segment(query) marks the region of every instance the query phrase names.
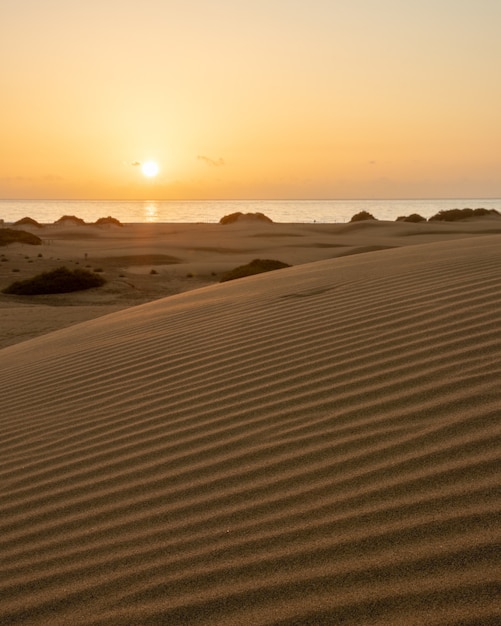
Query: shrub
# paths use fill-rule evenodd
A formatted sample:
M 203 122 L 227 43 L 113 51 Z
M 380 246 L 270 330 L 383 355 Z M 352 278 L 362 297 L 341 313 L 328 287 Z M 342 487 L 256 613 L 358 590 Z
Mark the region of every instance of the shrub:
M 370 213 L 364 210 L 352 216 L 350 222 L 354 222 L 368 220 L 375 220 L 374 216 Z
M 489 215 L 501 215 L 497 210 L 493 209 L 478 208 L 478 209 L 465 208 L 461 209 L 441 210 L 427 221 L 456 221 L 473 217 Z
M 103 217 L 96 220 L 95 224 L 98 225 L 106 225 L 110 224 L 122 227 L 123 225 L 119 220 L 110 216 L 106 217 Z
M 252 275 L 289 267 L 291 266 L 278 260 L 260 259 L 255 259 L 248 264 L 240 266 L 226 273 L 221 277 L 220 282 L 224 282 Z
M 86 225 L 85 224 L 84 220 L 75 216 L 71 215 L 65 215 L 55 221 L 55 224 L 61 224 L 65 222 L 72 222 L 76 224 L 82 225 Z
M 16 281 L 3 290 L 3 293 L 19 295 L 34 295 L 64 293 L 88 289 L 101 286 L 106 282 L 103 278 L 85 270 L 79 269 L 71 270 L 65 267 L 61 267 L 49 272 L 45 272 L 23 281 Z
M 418 214 L 414 213 L 410 215 L 398 217 L 396 221 L 412 222 L 413 223 L 426 222 L 426 218 L 425 218 Z
M 13 229 L 4 228 L 0 230 L 0 246 L 9 244 L 14 243 L 23 243 L 33 245 L 41 245 L 42 241 L 39 237 L 31 233 L 25 231 Z
M 14 225 L 18 226 L 21 225 L 25 225 L 34 226 L 40 228 L 43 226 L 31 217 L 25 217 L 15 222 Z
M 501 215 L 497 210 L 493 209 L 478 208 L 473 210 L 474 217 L 475 216 L 496 215 Z
M 225 216 L 220 219 L 220 224 L 229 224 L 234 223 L 238 221 L 259 221 L 269 223 L 274 223 L 271 219 L 262 213 L 261 212 L 249 213 L 236 212 Z

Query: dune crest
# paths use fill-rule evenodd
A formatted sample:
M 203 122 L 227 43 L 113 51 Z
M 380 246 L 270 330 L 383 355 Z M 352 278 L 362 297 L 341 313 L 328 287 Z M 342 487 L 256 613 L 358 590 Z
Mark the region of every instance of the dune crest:
M 207 287 L 128 309 L 2 349 L 0 365 L 0 430 L 3 447 L 0 459 L 0 624 L 254 624 L 494 624 L 501 616 L 499 601 L 501 353 L 501 248 L 498 235 L 397 248 L 316 262 Z

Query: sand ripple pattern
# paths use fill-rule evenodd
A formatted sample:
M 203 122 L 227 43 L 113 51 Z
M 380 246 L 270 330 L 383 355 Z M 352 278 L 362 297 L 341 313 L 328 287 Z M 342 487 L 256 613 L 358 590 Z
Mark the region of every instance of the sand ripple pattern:
M 500 517 L 501 353 L 501 239 L 492 236 L 388 250 L 319 262 L 190 292 L 116 313 L 7 348 L 0 352 L 1 432 L 0 483 L 0 624 L 66 624 L 189 624 L 219 625 L 386 624 L 394 625 L 499 624 L 501 619 Z

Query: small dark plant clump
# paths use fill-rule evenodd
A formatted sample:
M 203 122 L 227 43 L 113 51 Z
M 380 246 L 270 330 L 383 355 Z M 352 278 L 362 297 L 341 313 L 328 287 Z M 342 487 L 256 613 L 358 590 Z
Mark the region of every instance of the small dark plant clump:
M 350 222 L 355 222 L 369 220 L 375 220 L 376 218 L 370 213 L 364 210 L 352 216 Z
M 107 217 L 103 217 L 96 220 L 95 224 L 98 225 L 114 225 L 122 227 L 123 225 L 119 220 L 113 217 L 109 216 Z
M 55 221 L 55 224 L 61 224 L 65 222 L 71 222 L 75 224 L 84 225 L 85 225 L 85 221 L 82 219 L 78 217 L 71 215 L 65 215 Z
M 65 293 L 89 289 L 103 285 L 106 281 L 103 278 L 85 270 L 79 269 L 71 270 L 65 267 L 61 267 L 52 271 L 42 273 L 26 280 L 14 282 L 3 290 L 3 293 L 18 295 L 35 295 Z
M 158 274 L 158 271 L 154 269 L 151 269 L 150 271 L 150 275 L 154 275 Z
M 25 225 L 30 226 L 34 226 L 40 228 L 44 227 L 38 222 L 32 218 L 30 217 L 25 217 L 15 222 L 14 225 L 19 226 Z
M 479 217 L 489 215 L 501 215 L 498 211 L 494 209 L 477 208 L 477 209 L 466 208 L 460 209 L 442 210 L 428 219 L 428 221 L 456 221 L 474 217 Z
M 278 260 L 262 259 L 255 259 L 248 264 L 240 266 L 226 273 L 221 277 L 220 282 L 224 282 L 269 271 L 290 267 L 291 266 Z
M 409 222 L 415 223 L 426 222 L 426 218 L 425 218 L 420 215 L 416 213 L 414 213 L 408 216 L 402 216 L 398 217 L 396 221 L 400 221 Z
M 4 229 L 0 229 L 0 246 L 7 245 L 13 243 L 21 243 L 35 245 L 41 245 L 42 241 L 39 237 L 31 233 L 25 231 L 6 228 L 2 228 Z
M 260 222 L 273 223 L 271 219 L 262 213 L 261 212 L 249 213 L 236 212 L 231 214 L 224 216 L 220 219 L 220 224 L 229 224 L 234 223 L 238 221 L 256 221 Z

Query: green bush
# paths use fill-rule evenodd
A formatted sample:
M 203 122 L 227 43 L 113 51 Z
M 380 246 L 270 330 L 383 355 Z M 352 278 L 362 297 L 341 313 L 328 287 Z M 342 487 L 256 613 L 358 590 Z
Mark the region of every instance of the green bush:
M 374 216 L 370 213 L 364 210 L 352 216 L 350 222 L 354 222 L 368 220 L 375 220 Z
M 220 282 L 224 282 L 252 275 L 289 267 L 291 266 L 278 260 L 260 259 L 255 259 L 248 264 L 240 266 L 226 273 L 221 277 Z
M 0 231 L 0 246 L 7 245 L 13 243 L 23 243 L 33 245 L 41 245 L 42 241 L 39 237 L 31 233 L 25 231 L 13 229 L 3 228 Z
M 65 293 L 89 289 L 103 285 L 106 281 L 101 277 L 91 272 L 80 269 L 71 270 L 65 267 L 61 267 L 52 271 L 42 273 L 31 278 L 21 281 L 16 281 L 3 290 L 3 293 L 18 295 L 35 295 Z

